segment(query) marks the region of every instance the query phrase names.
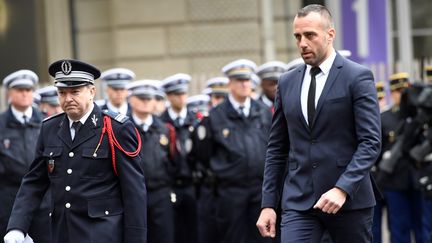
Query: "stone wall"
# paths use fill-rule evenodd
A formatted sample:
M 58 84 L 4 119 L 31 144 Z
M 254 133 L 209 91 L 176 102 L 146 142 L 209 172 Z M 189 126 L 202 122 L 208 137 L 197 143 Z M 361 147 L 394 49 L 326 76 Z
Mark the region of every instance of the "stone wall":
M 76 21 L 76 34 L 78 58 L 93 63 L 103 70 L 112 67 L 124 67 L 132 69 L 137 75 L 137 79 L 148 78 L 162 79 L 174 73 L 181 72 L 191 74 L 194 78 L 192 85 L 192 93 L 199 93 L 206 79 L 217 75 L 221 75 L 220 70 L 222 66 L 231 61 L 240 58 L 248 58 L 260 64 L 264 61 L 261 34 L 261 0 L 106 0 L 75 0 L 74 10 Z M 291 22 L 294 14 L 300 5 L 300 1 L 282 0 L 273 0 L 275 17 L 275 41 L 278 60 L 287 62 L 296 56 L 295 47 L 291 33 Z

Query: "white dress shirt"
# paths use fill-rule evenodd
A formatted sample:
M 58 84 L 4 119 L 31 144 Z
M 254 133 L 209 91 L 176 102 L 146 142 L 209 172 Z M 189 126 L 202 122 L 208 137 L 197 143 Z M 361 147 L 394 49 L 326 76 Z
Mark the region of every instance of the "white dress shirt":
M 248 96 L 243 104 L 241 104 L 235 100 L 233 96 L 230 93 L 228 97 L 228 98 L 230 102 L 234 108 L 237 112 L 240 112 L 240 106 L 243 106 L 243 112 L 246 118 L 247 117 L 248 117 L 250 112 L 251 102 L 251 98 L 249 97 Z
M 187 116 L 187 108 L 185 107 L 179 112 L 181 113 L 176 113 L 171 107 L 169 108 L 168 109 L 168 113 L 170 117 L 173 121 L 176 121 L 177 118 L 181 118 L 179 120 L 179 124 L 182 125 L 183 125 Z
M 331 68 L 336 57 L 336 53 L 333 48 L 331 55 L 318 67 L 322 70 L 320 73 L 316 75 L 316 82 L 315 103 L 315 107 L 316 107 L 319 99 L 323 90 Z M 311 65 L 307 65 L 304 76 L 301 89 L 301 105 L 303 116 L 308 124 L 307 104 L 309 87 L 311 82 L 311 78 L 310 71 L 312 67 Z
M 19 111 L 13 106 L 11 106 L 12 113 L 19 122 L 23 124 L 26 122 L 28 122 L 32 116 L 32 114 L 33 110 L 31 106 L 27 108 L 24 112 Z M 24 121 L 24 116 L 26 116 L 26 121 Z
M 135 123 L 142 127 L 145 132 L 147 132 L 150 126 L 152 125 L 153 121 L 153 117 L 154 116 L 150 115 L 144 120 L 142 120 L 134 114 L 132 114 L 132 117 Z

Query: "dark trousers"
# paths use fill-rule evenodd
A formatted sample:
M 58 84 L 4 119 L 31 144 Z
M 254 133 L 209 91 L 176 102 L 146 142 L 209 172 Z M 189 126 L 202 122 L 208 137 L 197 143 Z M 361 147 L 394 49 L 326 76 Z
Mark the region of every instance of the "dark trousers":
M 401 243 L 410 242 L 411 238 L 411 232 L 414 232 L 416 243 L 427 243 L 425 228 L 422 223 L 423 210 L 424 206 L 424 199 L 420 191 L 411 189 L 409 190 L 384 190 L 384 194 L 387 201 L 389 220 L 389 224 L 391 236 L 391 243 Z
M 274 241 L 271 239 L 261 237 L 256 226 L 256 222 L 259 216 L 261 209 L 261 185 L 245 187 L 226 186 L 218 188 L 218 194 L 215 199 L 216 203 L 216 213 L 218 229 L 221 237 L 221 242 L 226 243 L 268 243 Z
M 200 196 L 198 200 L 198 243 L 219 243 L 219 236 L 217 228 L 216 214 L 216 204 L 214 200 L 215 192 L 213 188 L 208 186 L 202 186 L 200 189 Z
M 305 211 L 287 210 L 283 211 L 281 227 L 283 243 L 296 243 L 300 242 L 317 243 L 321 242 L 322 237 L 326 229 L 327 230 L 333 243 L 370 243 L 372 240 L 372 229 L 373 207 L 364 209 L 339 211 L 337 214 L 328 214 L 324 213 L 319 210 L 312 209 Z
M 171 188 L 166 187 L 161 189 L 153 190 L 148 190 L 147 194 L 148 196 L 148 209 L 147 213 L 148 217 L 148 228 L 147 243 L 174 243 L 174 212 L 173 205 L 171 201 L 170 194 L 172 192 Z
M 174 205 L 175 239 L 176 243 L 197 243 L 197 205 L 195 188 L 191 185 L 189 186 L 175 187 L 174 190 L 176 199 Z
M 426 242 L 428 242 L 432 243 L 432 198 L 426 198 L 425 200 L 423 214 L 423 224 L 425 229 L 427 240 Z

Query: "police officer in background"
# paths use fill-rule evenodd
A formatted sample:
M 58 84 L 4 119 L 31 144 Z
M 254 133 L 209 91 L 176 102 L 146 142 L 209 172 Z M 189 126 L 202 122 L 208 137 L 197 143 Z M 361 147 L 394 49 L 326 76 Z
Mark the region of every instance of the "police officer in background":
M 229 79 L 228 85 L 230 93 L 225 101 L 211 110 L 209 116 L 198 126 L 194 135 L 193 155 L 213 172 L 216 182 L 216 188 L 211 197 L 215 204 L 214 216 L 216 219 L 219 238 L 217 242 L 232 243 L 272 242 L 272 239 L 261 238 L 255 227 L 255 223 L 260 213 L 261 191 L 268 132 L 271 124 L 271 113 L 267 107 L 251 98 L 251 76 L 257 66 L 251 60 L 241 59 L 226 65 L 222 70 Z
M 174 192 L 172 200 L 174 202 L 175 218 L 175 235 L 176 243 L 195 243 L 197 239 L 197 226 L 196 219 L 197 217 L 196 192 L 193 180 L 193 172 L 196 168 L 188 157 L 192 146 L 192 143 L 190 138 L 195 126 L 196 118 L 186 107 L 186 102 L 188 95 L 188 85 L 191 80 L 189 75 L 183 73 L 179 73 L 168 77 L 163 80 L 163 87 L 171 106 L 161 115 L 161 119 L 165 122 L 171 124 L 175 129 L 176 143 L 176 152 L 174 159 L 178 167 L 175 175 L 174 184 Z
M 40 95 L 39 111 L 40 110 L 41 111 L 45 118 L 59 113 L 62 112 L 62 111 L 58 98 L 57 88 L 54 86 L 46 86 L 35 91 Z
M 145 172 L 148 195 L 148 238 L 147 242 L 152 243 L 174 243 L 174 215 L 173 206 L 170 198 L 172 191 L 172 180 L 175 167 L 170 151 L 175 144 L 170 144 L 170 128 L 156 116 L 152 115 L 156 102 L 155 97 L 157 93 L 158 89 L 156 80 L 142 80 L 132 82 L 127 86 L 130 94 L 129 100 L 132 110 L 131 118 L 137 128 L 140 132 L 142 140 L 142 147 L 141 151 L 142 157 L 141 163 Z
M 284 63 L 279 61 L 270 61 L 258 67 L 256 71 L 257 75 L 261 78 L 261 85 L 262 93 L 259 97 L 259 100 L 269 107 L 272 113 L 274 109 L 273 104 L 275 97 L 277 88 L 278 80 L 281 75 L 288 70 L 288 66 Z
M 128 92 L 126 86 L 129 82 L 135 78 L 135 73 L 129 69 L 123 68 L 114 68 L 104 71 L 101 75 L 101 80 L 105 81 L 107 86 L 106 92 L 108 99 L 105 103 L 100 106 L 102 110 L 108 109 L 108 110 L 128 116 L 130 117 L 131 109 L 127 101 Z
M 391 166 L 387 164 L 382 159 L 378 165 L 378 174 L 377 182 L 382 188 L 388 211 L 388 221 L 392 243 L 401 242 L 411 242 L 411 232 L 413 232 L 417 243 L 426 242 L 422 224 L 422 215 L 423 199 L 420 191 L 416 186 L 414 182 L 414 169 L 411 163 L 408 155 L 402 155 L 395 164 Z M 409 78 L 408 73 L 397 73 L 390 76 L 390 83 L 391 97 L 393 104 L 391 108 L 381 114 L 382 124 L 382 158 L 384 159 L 388 156 L 398 137 L 406 119 L 401 115 L 400 108 L 401 96 L 403 92 L 409 85 Z
M 227 86 L 228 86 L 229 79 L 225 77 L 215 77 L 208 80 L 207 79 L 206 85 L 206 89 L 208 89 L 208 93 L 207 93 L 210 97 L 210 103 L 211 107 L 214 107 L 223 102 L 227 95 L 228 95 L 229 91 Z
M 50 65 L 49 72 L 55 79 L 55 85 L 58 89 L 60 104 L 65 112 L 44 120 L 36 147 L 36 154 L 28 173 L 24 177 L 15 201 L 4 239 L 6 243 L 22 243 L 32 220 L 46 190 L 50 188 L 52 199 L 51 218 L 52 242 L 57 243 L 66 243 L 79 242 L 83 243 L 100 242 L 146 242 L 146 199 L 146 191 L 144 175 L 139 154 L 141 144 L 139 135 L 131 121 L 121 114 L 103 113 L 93 102 L 95 91 L 94 80 L 101 76 L 98 69 L 86 63 L 75 60 L 60 60 Z M 50 228 L 45 223 L 44 228 Z
M 0 233 L 5 236 L 8 221 L 10 216 L 15 197 L 21 184 L 21 181 L 35 156 L 35 150 L 37 138 L 39 133 L 42 120 L 42 116 L 37 109 L 32 107 L 33 99 L 33 90 L 38 81 L 38 76 L 33 72 L 29 70 L 19 70 L 7 76 L 3 81 L 3 85 L 7 90 L 8 98 L 10 105 L 6 111 L 0 114 L 0 177 L 2 178 L 0 184 Z M 41 204 L 35 204 L 36 216 L 32 222 L 29 222 L 29 228 L 28 232 L 36 243 L 50 242 L 49 229 L 44 228 L 49 222 L 49 215 L 48 200 Z

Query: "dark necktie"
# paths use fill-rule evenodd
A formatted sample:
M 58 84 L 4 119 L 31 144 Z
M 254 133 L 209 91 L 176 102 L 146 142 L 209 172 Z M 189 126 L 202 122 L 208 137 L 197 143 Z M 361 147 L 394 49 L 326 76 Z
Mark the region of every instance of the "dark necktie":
M 27 122 L 27 116 L 25 115 L 23 115 L 23 125 L 27 125 L 28 120 Z
M 246 117 L 244 111 L 244 109 L 245 107 L 241 105 L 240 107 L 239 105 L 239 113 L 242 118 L 245 118 Z
M 82 125 L 83 124 L 79 121 L 75 121 L 74 123 L 73 121 L 72 128 L 74 128 L 75 134 L 73 138 L 72 136 L 72 139 L 73 141 L 76 136 L 78 132 Z
M 315 113 L 315 103 L 316 83 L 316 75 L 320 73 L 321 71 L 319 67 L 312 67 L 310 71 L 311 78 L 311 82 L 309 87 L 307 105 L 308 121 L 309 127 L 312 127 Z

